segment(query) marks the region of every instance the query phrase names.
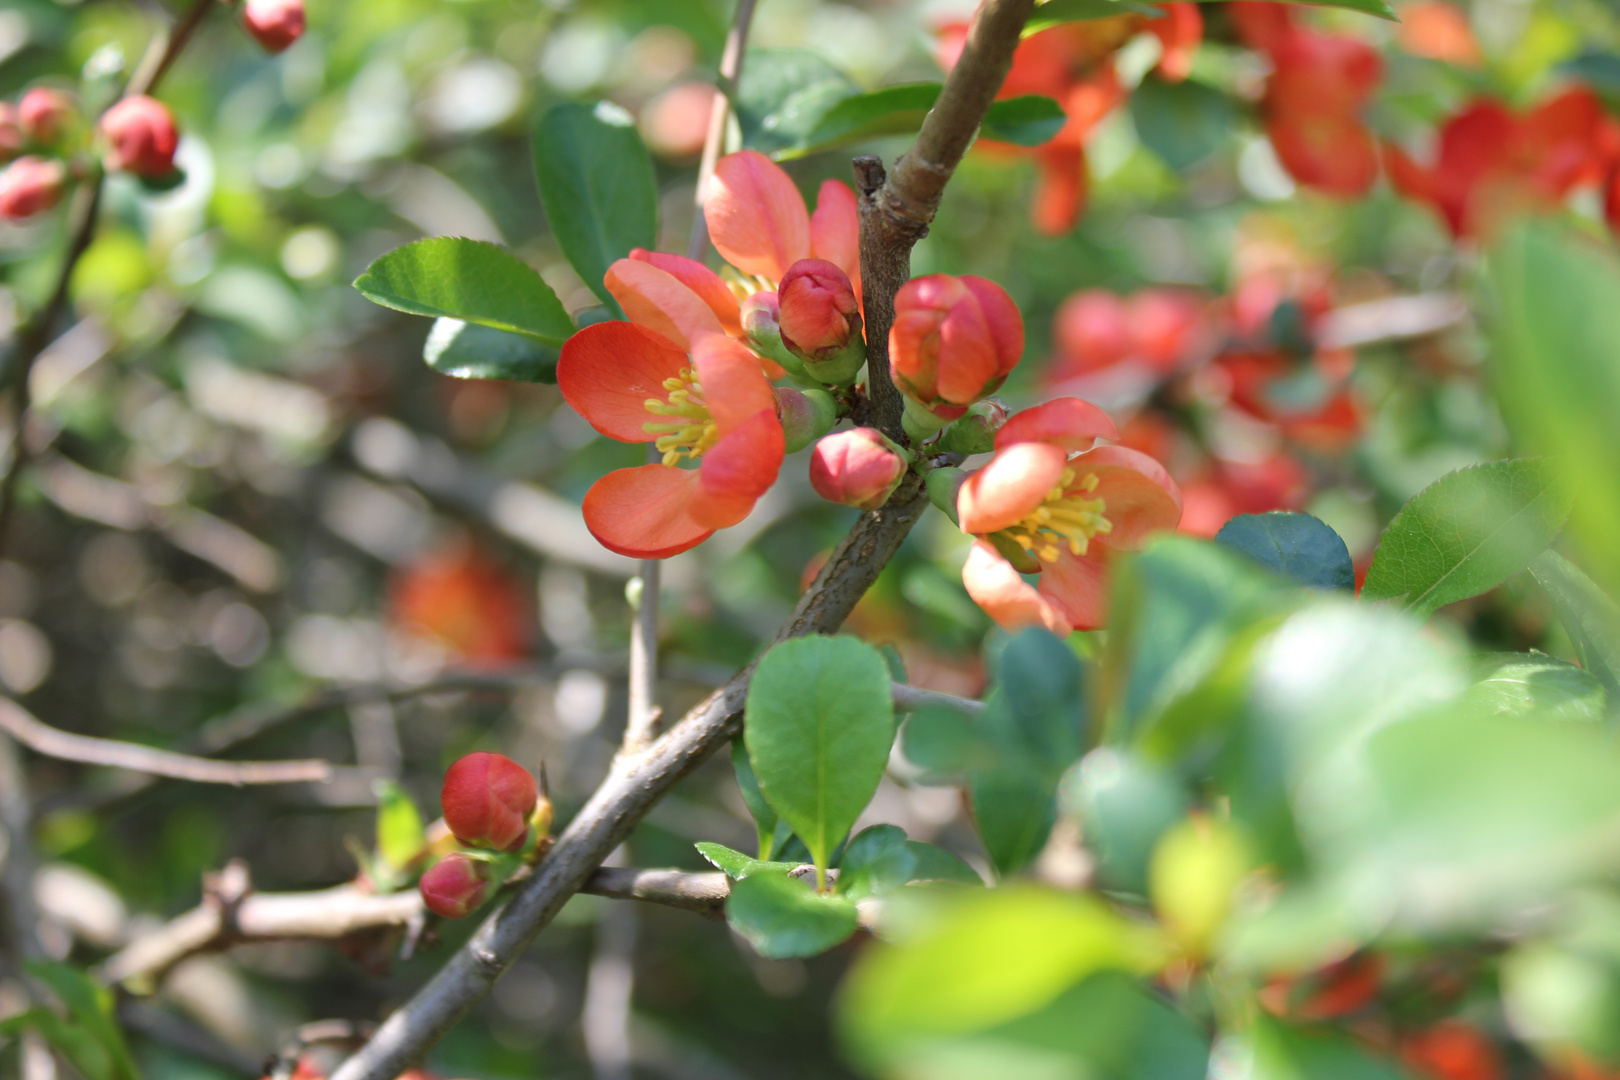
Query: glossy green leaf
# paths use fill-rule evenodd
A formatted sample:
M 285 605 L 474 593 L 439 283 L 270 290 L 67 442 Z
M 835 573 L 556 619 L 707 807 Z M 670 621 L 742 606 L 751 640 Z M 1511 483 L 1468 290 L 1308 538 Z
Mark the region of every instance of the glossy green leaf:
M 742 739 L 733 739 L 731 746 L 731 758 L 738 787 L 755 823 L 758 836 L 758 859 L 767 861 L 772 858 L 779 818 L 761 791 L 748 756 L 746 747 Z
M 1530 572 L 1552 601 L 1555 611 L 1575 645 L 1584 667 L 1604 684 L 1611 695 L 1620 695 L 1620 607 L 1581 570 L 1555 551 L 1548 550 L 1530 563 Z
M 1386 528 L 1362 587 L 1363 600 L 1390 600 L 1402 608 L 1426 615 L 1447 604 L 1487 592 L 1523 569 L 1552 542 L 1570 512 L 1570 501 L 1546 459 L 1519 459 L 1475 465 L 1447 474 L 1408 502 Z
M 831 105 L 797 145 L 779 151 L 777 157 L 793 157 L 882 136 L 903 135 L 918 131 L 942 90 L 941 82 L 902 84 L 844 97 Z M 985 137 L 1033 147 L 1052 139 L 1068 120 L 1060 105 L 1051 98 L 1031 94 L 993 103 L 983 120 L 982 133 Z
M 417 807 L 402 787 L 396 781 L 382 780 L 374 785 L 378 800 L 376 831 L 377 853 L 383 864 L 395 872 L 402 871 L 422 853 L 426 844 L 424 823 Z
M 1365 1046 L 1342 1033 L 1327 1027 L 1308 1027 L 1286 1024 L 1268 1017 L 1259 1017 L 1252 1031 L 1253 1066 L 1250 1074 L 1254 1080 L 1405 1080 L 1407 1073 L 1390 1063 L 1374 1056 Z
M 703 858 L 735 881 L 762 872 L 784 872 L 794 869 L 798 864 L 791 862 L 759 860 L 720 844 L 712 842 L 699 842 L 694 845 Z
M 575 271 L 611 311 L 618 313 L 619 307 L 603 283 L 609 265 L 636 248 L 655 249 L 658 237 L 658 191 L 651 159 L 629 114 L 612 103 L 563 102 L 548 109 L 539 120 L 534 133 L 534 163 L 540 194 L 551 231 Z
M 1014 874 L 1032 862 L 1045 844 L 1056 818 L 1056 783 L 1022 761 L 993 760 L 970 770 L 968 777 L 968 790 L 974 822 L 981 840 L 997 873 L 1004 877 Z
M 912 881 L 917 861 L 903 830 L 895 825 L 873 825 L 850 839 L 840 859 L 836 891 L 856 900 L 893 891 Z
M 744 147 L 769 154 L 809 145 L 811 133 L 830 109 L 844 99 L 860 93 L 860 89 L 851 79 L 813 51 L 794 49 L 750 49 L 734 101 Z
M 1136 2 L 1132 0 L 1047 0 L 1037 7 L 1025 26 L 1023 34 L 1027 36 L 1066 22 L 1099 20 L 1133 14 L 1156 18 L 1163 17 L 1163 11 L 1153 4 Z
M 1485 712 L 1519 715 L 1547 720 L 1571 722 L 1599 722 L 1607 715 L 1608 699 L 1604 686 L 1590 673 L 1563 661 L 1538 653 L 1500 653 L 1478 658 L 1475 663 L 1474 682 L 1463 695 L 1463 701 Z
M 1053 99 L 1039 95 L 1025 95 L 995 102 L 986 113 L 980 132 L 984 137 L 1028 147 L 1041 145 L 1053 138 L 1067 122 L 1067 117 L 1060 104 Z
M 745 706 L 745 741 L 764 798 L 806 844 L 818 867 L 828 869 L 832 853 L 875 793 L 887 762 L 895 731 L 890 679 L 883 657 L 875 648 L 851 637 L 810 636 L 779 643 L 762 658 L 752 679 Z
M 1236 109 L 1226 94 L 1195 80 L 1173 82 L 1148 76 L 1129 97 L 1129 108 L 1140 141 L 1174 171 L 1183 172 L 1205 160 L 1223 144 L 1234 129 Z
M 728 924 L 763 956 L 770 958 L 806 957 L 819 954 L 847 939 L 859 926 L 854 900 L 842 895 L 816 893 L 804 883 L 778 871 L 756 873 L 734 883 L 726 904 Z
M 523 334 L 556 347 L 572 334 L 575 326 L 553 292 L 534 269 L 496 244 L 459 238 L 443 237 L 417 241 L 397 248 L 374 261 L 353 285 L 374 303 L 412 314 L 453 318 L 505 331 Z
M 1583 563 L 1611 593 L 1620 589 L 1620 500 L 1620 361 L 1620 263 L 1612 245 L 1541 221 L 1515 227 L 1491 251 L 1489 261 L 1491 353 L 1500 406 L 1517 444 L 1528 452 L 1554 455 L 1555 474 L 1568 494 L 1575 496 L 1570 528 L 1587 557 Z
M 1216 542 L 1300 584 L 1321 588 L 1355 591 L 1354 567 L 1345 543 L 1329 526 L 1309 514 L 1277 511 L 1268 513 L 1240 515 L 1229 520 L 1216 535 Z
M 424 345 L 424 361 L 434 370 L 451 377 L 469 379 L 491 379 L 555 384 L 559 350 L 529 337 L 446 317 L 436 319 Z
M 916 861 L 911 880 L 915 882 L 945 882 L 975 885 L 983 885 L 983 880 L 971 866 L 957 855 L 935 845 L 909 839 L 906 844 Z

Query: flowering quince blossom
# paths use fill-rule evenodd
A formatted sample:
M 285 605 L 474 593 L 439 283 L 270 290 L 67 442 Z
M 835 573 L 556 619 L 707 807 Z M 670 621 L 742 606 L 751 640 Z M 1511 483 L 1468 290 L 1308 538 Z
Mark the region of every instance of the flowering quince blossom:
M 477 751 L 459 759 L 447 770 L 441 792 L 441 803 L 445 822 L 459 842 L 469 846 L 485 846 L 501 851 L 515 851 L 522 848 L 528 836 L 531 818 L 539 802 L 538 788 L 532 774 L 504 755 Z
M 0 219 L 21 220 L 50 209 L 57 204 L 64 189 L 66 174 L 62 162 L 30 155 L 15 159 L 0 174 Z
M 912 279 L 900 288 L 894 300 L 895 315 L 889 338 L 891 372 L 906 401 L 906 423 L 913 435 L 925 435 L 961 417 L 973 403 L 997 390 L 1019 361 L 1024 347 L 1024 325 L 1018 307 L 1001 287 L 980 277 L 938 274 Z
M 419 881 L 419 891 L 427 909 L 444 918 L 461 918 L 480 907 L 487 897 L 491 882 L 488 864 L 458 852 L 453 852 L 440 860 L 423 873 Z
M 1148 456 L 1121 446 L 1092 446 L 1097 438 L 1115 438 L 1115 426 L 1105 412 L 1079 398 L 1060 398 L 1013 415 L 996 435 L 994 457 L 985 467 L 969 475 L 958 493 L 959 527 L 976 538 L 963 569 L 963 582 L 970 596 L 1006 630 L 1039 624 L 1058 634 L 1102 626 L 1106 615 L 1109 553 L 1137 548 L 1150 533 L 1175 529 L 1183 504 L 1179 489 L 1162 466 Z M 1039 573 L 1038 586 L 1026 583 L 1024 573 Z
M 137 95 L 120 100 L 102 115 L 99 126 L 110 147 L 107 162 L 109 169 L 126 171 L 147 179 L 161 179 L 173 173 L 179 134 L 172 114 L 166 106 L 149 96 Z

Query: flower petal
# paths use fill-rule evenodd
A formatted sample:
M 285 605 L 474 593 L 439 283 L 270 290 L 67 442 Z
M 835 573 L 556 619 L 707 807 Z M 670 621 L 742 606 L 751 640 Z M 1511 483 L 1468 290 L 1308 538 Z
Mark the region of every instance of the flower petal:
M 784 456 L 784 439 L 781 425 L 773 410 L 765 410 L 743 423 L 704 454 L 700 463 L 700 488 L 689 509 L 694 520 L 712 529 L 735 525 L 746 517 L 756 502 L 775 482 Z
M 809 216 L 796 185 L 782 168 L 757 151 L 743 151 L 725 156 L 717 163 L 703 206 L 712 244 L 728 262 L 745 272 L 778 281 L 792 263 L 811 254 Z
M 1058 634 L 1066 634 L 1069 629 L 1064 617 L 1051 602 L 1026 581 L 986 540 L 976 540 L 963 567 L 962 576 L 964 586 L 972 599 L 1004 629 L 1011 631 L 1034 625 L 1041 625 Z
M 577 332 L 563 345 L 557 369 L 558 386 L 568 404 L 599 433 L 623 442 L 643 442 L 652 440 L 643 425 L 655 419 L 644 407 L 649 398 L 667 398 L 663 380 L 677 376 L 687 364 L 687 355 L 660 336 L 625 321 L 611 321 L 591 325 Z
M 735 337 L 741 337 L 740 305 L 737 298 L 718 275 L 700 262 L 681 256 L 638 248 L 632 250 L 629 258 L 648 263 L 676 278 L 694 292 L 710 309 L 718 319 L 725 332 Z
M 583 501 L 583 516 L 590 533 L 607 549 L 633 558 L 662 559 L 689 549 L 711 536 L 714 529 L 696 523 L 689 512 L 699 485 L 699 472 L 656 464 L 612 471 L 590 488 Z
M 1029 442 L 1016 444 L 997 451 L 988 465 L 969 476 L 958 493 L 958 515 L 962 531 L 979 535 L 995 532 L 1015 524 L 1037 508 L 1062 477 L 1067 457 L 1065 450 L 1047 443 Z
M 725 333 L 721 322 L 706 301 L 679 279 L 649 262 L 627 258 L 615 261 L 609 268 L 604 279 L 606 285 L 632 322 L 662 336 L 681 349 L 689 349 L 696 338 L 709 333 Z
M 1175 529 L 1181 517 L 1182 499 L 1180 490 L 1160 463 L 1149 456 L 1122 446 L 1102 446 L 1080 455 L 1069 463 L 1078 478 L 1095 473 L 1099 482 L 1091 495 L 1105 501 L 1104 514 L 1112 524 L 1112 530 L 1096 538 L 1111 548 L 1129 550 L 1137 548 L 1150 533 Z
M 991 336 L 990 322 L 977 302 L 967 301 L 954 304 L 939 325 L 939 363 L 937 373 L 936 392 L 939 397 L 954 404 L 967 405 L 977 400 L 999 373 L 999 358 Z
M 835 180 L 823 181 L 818 194 L 816 209 L 810 219 L 810 233 L 813 257 L 829 261 L 843 269 L 853 285 L 857 298 L 861 296 L 858 213 L 855 195 L 847 185 Z
M 1043 565 L 1038 584 L 1038 593 L 1062 622 L 1064 628 L 1053 632 L 1064 633 L 1070 630 L 1093 630 L 1105 624 L 1108 605 L 1108 547 L 1094 544 L 1084 556 L 1075 556 L 1066 551 L 1060 553 L 1055 562 Z
M 994 442 L 998 450 L 1022 442 L 1043 442 L 1058 446 L 1069 452 L 1089 450 L 1098 438 L 1118 439 L 1119 435 L 1113 420 L 1103 409 L 1079 398 L 1065 396 L 1016 413 L 997 431 Z
M 720 334 L 710 334 L 694 343 L 691 355 L 705 402 L 722 436 L 731 432 L 763 410 L 769 410 L 775 416 L 775 396 L 756 356 L 739 342 Z
M 1024 350 L 1025 336 L 1023 320 L 1016 303 L 999 285 L 974 275 L 965 275 L 960 280 L 977 301 L 989 333 L 989 338 L 994 348 L 998 376 L 1004 376 L 1011 372 L 1021 358 Z

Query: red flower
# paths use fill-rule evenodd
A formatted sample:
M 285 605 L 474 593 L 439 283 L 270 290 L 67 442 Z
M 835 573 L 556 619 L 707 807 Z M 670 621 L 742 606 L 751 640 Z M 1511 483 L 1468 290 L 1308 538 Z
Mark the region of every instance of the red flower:
M 1479 46 L 1472 32 L 1466 11 L 1443 0 L 1420 0 L 1402 7 L 1400 12 L 1401 22 L 1397 30 L 1397 42 L 1400 48 L 1413 55 L 1457 65 L 1478 67 L 1483 60 Z
M 1097 437 L 1115 437 L 1114 425 L 1103 411 L 1077 398 L 1061 398 L 1014 415 L 996 435 L 996 453 L 988 465 L 969 476 L 957 497 L 961 529 L 977 537 L 963 569 L 963 582 L 971 597 L 1005 629 L 1040 624 L 1059 634 L 1102 626 L 1106 618 L 1108 561 L 1113 551 L 1136 549 L 1150 533 L 1174 528 L 1181 514 L 1181 494 L 1161 465 L 1147 456 L 1120 446 L 1091 447 Z M 1022 573 L 1040 573 L 1037 587 L 1024 582 Z
M 1439 1080 L 1502 1080 L 1506 1073 L 1498 1050 L 1483 1033 L 1471 1025 L 1459 1020 L 1446 1020 L 1403 1040 L 1399 1054 L 1403 1062 L 1421 1075 Z
M 1024 326 L 1017 306 L 1002 288 L 982 278 L 938 274 L 912 279 L 900 288 L 894 300 L 895 318 L 889 334 L 890 365 L 896 384 L 907 399 L 907 418 L 923 430 L 932 431 L 963 415 L 967 406 L 995 391 L 1018 363 L 1024 348 Z
M 244 0 L 242 15 L 244 27 L 265 50 L 271 53 L 280 53 L 292 45 L 305 31 L 306 18 L 303 0 Z
M 644 328 L 625 322 L 605 322 L 580 330 L 564 346 L 558 367 L 558 385 L 568 403 L 600 433 L 623 442 L 653 442 L 664 455 L 663 463 L 618 470 L 600 479 L 585 496 L 583 511 L 589 531 L 608 549 L 637 558 L 665 558 L 698 545 L 717 529 L 739 523 L 775 480 L 784 454 L 784 437 L 773 394 L 757 357 L 737 342 L 719 333 L 706 333 L 694 342 L 689 353 Z M 683 457 L 699 464 L 694 470 L 677 467 Z
M 23 133 L 33 142 L 41 144 L 54 143 L 64 132 L 76 113 L 76 106 L 73 97 L 61 90 L 47 87 L 38 87 L 24 94 L 17 107 L 17 118 Z
M 1053 333 L 1059 354 L 1047 381 L 1060 382 L 1130 362 L 1139 363 L 1155 374 L 1168 375 L 1198 350 L 1208 336 L 1207 301 L 1193 291 L 1183 289 L 1150 288 L 1125 298 L 1104 289 L 1082 290 L 1065 299 L 1054 318 Z
M 447 770 L 441 792 L 444 821 L 458 841 L 469 846 L 483 846 L 502 851 L 520 850 L 527 838 L 531 819 L 539 800 L 538 788 L 532 774 L 504 755 L 476 751 L 459 759 Z
M 110 169 L 127 171 L 144 178 L 155 179 L 167 176 L 173 172 L 173 161 L 178 142 L 178 132 L 172 115 L 166 106 L 151 97 L 138 95 L 122 99 L 103 114 L 99 127 L 111 146 L 108 163 Z
M 853 191 L 835 180 L 822 183 L 814 216 L 809 214 L 794 182 L 780 166 L 756 151 L 743 151 L 725 156 L 718 162 L 703 203 L 711 242 L 724 259 L 744 274 L 763 280 L 763 287 L 772 288 L 798 260 L 815 257 L 832 262 L 845 272 L 859 296 L 858 222 Z
M 460 543 L 446 550 L 433 553 L 401 569 L 389 584 L 390 622 L 430 636 L 466 660 L 476 663 L 496 663 L 520 658 L 526 654 L 529 631 L 529 614 L 523 598 L 527 589 L 470 545 Z
M 812 487 L 821 497 L 829 501 L 866 510 L 876 509 L 885 503 L 906 473 L 909 463 L 900 448 L 876 429 L 861 427 L 827 436 L 817 443 L 810 462 L 809 476 Z
M 461 918 L 473 912 L 483 904 L 488 894 L 490 878 L 487 864 L 456 851 L 446 856 L 423 873 L 418 885 L 426 908 L 444 918 Z
M 65 171 L 62 162 L 31 156 L 20 157 L 9 164 L 0 175 L 0 219 L 19 220 L 38 214 L 55 206 L 61 197 L 65 182 Z

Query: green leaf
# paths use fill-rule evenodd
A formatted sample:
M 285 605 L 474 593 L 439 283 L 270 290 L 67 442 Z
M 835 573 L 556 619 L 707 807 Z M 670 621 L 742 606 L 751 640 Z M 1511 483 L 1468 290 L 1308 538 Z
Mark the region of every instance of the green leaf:
M 1025 37 L 1067 22 L 1099 20 L 1133 14 L 1156 18 L 1164 17 L 1162 10 L 1152 4 L 1135 2 L 1131 0 L 1048 0 L 1037 7 L 1022 32 Z
M 745 147 L 770 154 L 809 144 L 809 136 L 828 110 L 841 100 L 861 92 L 854 82 L 813 51 L 792 49 L 756 49 L 748 52 L 734 104 Z
M 1186 815 L 1186 794 L 1172 774 L 1135 754 L 1109 748 L 1098 748 L 1081 761 L 1075 783 L 1068 790 L 1070 811 L 1078 818 L 1086 847 L 1096 861 L 1097 883 L 1107 888 L 1146 896 L 1151 855 L 1160 838 Z
M 492 379 L 555 384 L 559 350 L 528 337 L 442 316 L 435 321 L 424 345 L 424 359 L 430 368 L 446 376 L 467 379 Z
M 1463 695 L 1462 701 L 1485 712 L 1527 716 L 1546 720 L 1570 722 L 1599 722 L 1606 716 L 1608 699 L 1604 686 L 1590 673 L 1563 661 L 1538 653 L 1505 653 L 1479 657 L 1475 663 L 1475 682 Z
M 1371 1056 L 1361 1044 L 1333 1029 L 1289 1025 L 1258 1015 L 1253 1032 L 1253 1080 L 1403 1080 L 1408 1074 L 1395 1066 Z
M 1587 556 L 1585 563 L 1610 593 L 1620 589 L 1620 561 L 1612 557 L 1620 547 L 1620 423 L 1620 332 L 1620 264 L 1610 243 L 1537 221 L 1513 229 L 1490 252 L 1487 275 L 1491 294 L 1491 354 L 1500 407 L 1517 444 L 1529 452 L 1555 455 L 1555 476 L 1575 499 L 1570 528 Z
M 1518 459 L 1477 465 L 1451 472 L 1418 494 L 1396 515 L 1384 533 L 1361 590 L 1363 599 L 1395 601 L 1402 608 L 1426 615 L 1447 604 L 1487 592 L 1522 570 L 1551 543 L 1570 512 L 1570 499 L 1557 485 L 1555 471 L 1546 459 Z
M 757 826 L 759 859 L 769 861 L 774 853 L 774 840 L 779 822 L 778 816 L 762 793 L 747 754 L 746 746 L 741 738 L 736 738 L 731 743 L 731 758 L 737 783 L 745 803 Z
M 983 880 L 973 868 L 957 855 L 935 845 L 909 839 L 905 844 L 912 853 L 916 863 L 911 878 L 912 882 L 947 882 L 974 885 L 983 885 Z
M 1024 629 L 1006 643 L 995 663 L 997 682 L 1009 716 L 1016 725 L 1019 744 L 1054 777 L 1059 776 L 1079 755 L 1085 737 L 1086 704 L 1080 662 L 1065 642 L 1044 628 Z
M 110 1080 L 138 1080 L 139 1072 L 116 1019 L 112 992 L 72 966 L 50 961 L 30 961 L 25 964 L 28 971 L 58 997 L 67 1011 L 71 1025 L 88 1034 L 100 1048 L 106 1060 L 105 1075 Z
M 836 891 L 855 900 L 890 892 L 903 886 L 912 880 L 917 861 L 903 830 L 896 826 L 884 824 L 869 827 L 851 839 L 841 856 Z
M 374 303 L 412 314 L 454 318 L 500 330 L 523 334 L 557 347 L 573 333 L 574 325 L 553 292 L 536 271 L 500 246 L 461 238 L 442 237 L 419 240 L 396 249 L 375 260 L 353 285 Z
M 383 864 L 395 872 L 402 871 L 421 855 L 426 845 L 425 828 L 418 808 L 400 785 L 392 780 L 379 780 L 373 785 L 378 798 L 376 836 L 377 853 Z
M 1236 111 L 1230 98 L 1216 89 L 1194 80 L 1174 82 L 1148 76 L 1130 96 L 1129 105 L 1136 130 L 1141 143 L 1158 156 L 1174 171 L 1183 172 L 1206 159 L 1220 147 L 1234 127 Z
M 793 157 L 882 136 L 916 133 L 942 91 L 942 83 L 924 82 L 885 87 L 871 92 L 847 95 L 831 105 L 797 145 L 779 150 L 778 158 Z M 1030 95 L 994 102 L 984 118 L 982 132 L 985 137 L 1033 147 L 1052 139 L 1068 120 L 1060 105 L 1049 97 Z
M 1309 514 L 1277 511 L 1263 514 L 1247 514 L 1234 517 L 1223 526 L 1215 538 L 1217 543 L 1246 556 L 1255 562 L 1303 585 L 1354 592 L 1354 568 L 1346 544 L 1329 526 Z
M 888 669 L 878 650 L 851 637 L 811 636 L 778 643 L 763 657 L 754 674 L 745 704 L 745 738 L 749 756 L 765 798 L 808 847 L 819 870 L 828 869 L 832 853 L 876 791 L 894 739 L 895 725 Z
M 1039 95 L 1026 95 L 994 102 L 986 114 L 980 131 L 984 137 L 1027 147 L 1038 146 L 1052 139 L 1068 121 L 1060 104 L 1053 99 Z
M 995 760 L 969 771 L 968 788 L 974 824 L 997 875 L 1006 878 L 1027 866 L 1044 847 L 1056 818 L 1056 782 L 1022 761 Z
M 1577 567 L 1556 552 L 1548 550 L 1530 563 L 1530 572 L 1552 601 L 1555 610 L 1576 647 L 1583 666 L 1606 686 L 1610 694 L 1620 695 L 1620 607 Z
M 776 862 L 755 859 L 728 847 L 712 842 L 699 842 L 694 845 L 703 858 L 734 880 L 741 880 L 754 874 L 763 872 L 790 871 L 800 864 L 789 862 Z
M 733 884 L 726 906 L 728 923 L 763 956 L 770 958 L 809 957 L 828 950 L 848 938 L 859 927 L 855 901 L 841 895 L 819 894 L 781 871 L 755 873 Z
M 966 770 L 980 742 L 980 737 L 971 718 L 958 710 L 941 706 L 930 706 L 913 712 L 902 727 L 901 744 L 905 758 L 924 773 L 920 783 L 944 785 L 954 784 Z
M 604 284 L 604 276 L 610 264 L 636 248 L 656 249 L 658 236 L 658 191 L 652 162 L 629 113 L 610 103 L 563 102 L 546 111 L 535 126 L 534 159 L 539 191 L 550 228 L 565 256 L 581 278 L 613 313 L 621 311 Z
M 133 1073 L 121 1074 L 104 1044 L 83 1025 L 65 1020 L 47 1009 L 33 1008 L 0 1021 L 0 1035 L 10 1036 L 25 1031 L 35 1031 L 55 1051 L 60 1054 L 87 1080 L 121 1080 L 125 1076 L 138 1076 Z

